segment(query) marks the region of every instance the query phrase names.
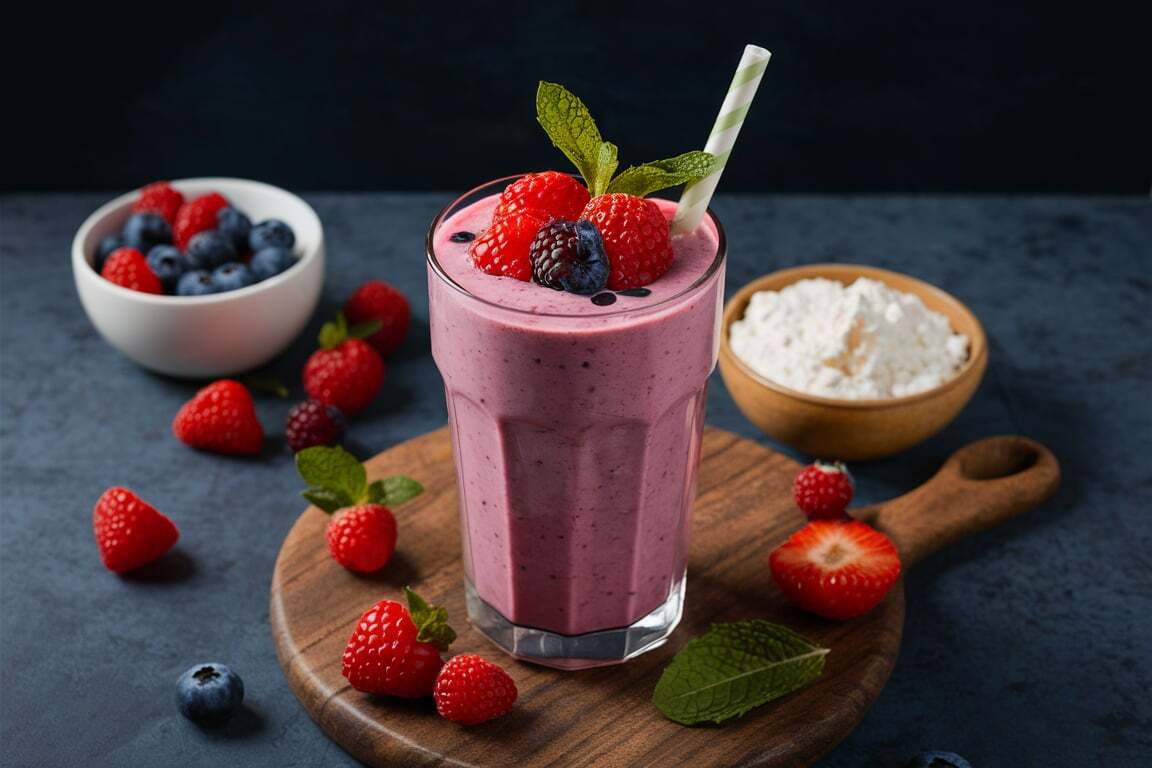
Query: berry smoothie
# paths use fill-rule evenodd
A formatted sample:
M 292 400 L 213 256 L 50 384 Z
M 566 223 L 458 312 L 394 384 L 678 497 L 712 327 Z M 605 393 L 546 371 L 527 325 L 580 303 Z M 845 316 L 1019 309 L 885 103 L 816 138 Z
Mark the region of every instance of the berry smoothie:
M 674 261 L 670 269 L 638 296 L 603 292 L 594 298 L 478 271 L 468 260 L 468 241 L 488 226 L 505 180 L 475 190 L 445 209 L 429 233 L 429 296 L 433 355 L 444 380 L 457 472 L 470 615 L 475 625 L 517 656 L 569 668 L 620 661 L 660 643 L 679 620 L 704 412 L 706 381 L 716 362 L 723 289 L 723 234 L 711 215 L 693 232 L 673 240 Z M 607 646 L 567 641 L 575 636 L 610 638 Z M 675 203 L 655 200 L 669 220 Z

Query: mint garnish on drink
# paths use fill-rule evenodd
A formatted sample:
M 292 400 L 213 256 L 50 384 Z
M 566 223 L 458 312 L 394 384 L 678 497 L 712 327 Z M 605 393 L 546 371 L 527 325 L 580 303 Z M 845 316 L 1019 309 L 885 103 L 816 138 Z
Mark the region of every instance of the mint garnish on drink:
M 298 452 L 295 457 L 296 465 L 300 475 L 311 487 L 301 494 L 310 502 L 327 512 L 332 513 L 339 509 L 364 504 L 381 504 L 388 507 L 392 507 L 411 499 L 423 492 L 423 486 L 411 478 L 400 475 L 389 477 L 369 483 L 364 465 L 343 448 L 316 446 Z
M 686 725 L 708 722 L 717 723 L 740 716 L 752 709 L 808 685 L 821 675 L 828 649 L 819 647 L 786 628 L 763 620 L 755 619 L 713 625 L 709 632 L 689 642 L 665 669 L 653 693 L 653 703 L 669 720 Z

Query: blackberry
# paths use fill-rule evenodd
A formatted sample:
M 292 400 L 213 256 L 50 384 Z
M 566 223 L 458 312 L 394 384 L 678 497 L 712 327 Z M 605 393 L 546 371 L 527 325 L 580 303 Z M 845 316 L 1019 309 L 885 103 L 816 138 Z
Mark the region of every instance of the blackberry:
M 539 284 L 558 290 L 587 295 L 596 293 L 605 287 L 609 274 L 609 265 L 600 233 L 591 222 L 584 220 L 574 222 L 558 220 L 545 226 L 538 232 L 529 249 L 529 256 L 532 267 L 532 278 Z

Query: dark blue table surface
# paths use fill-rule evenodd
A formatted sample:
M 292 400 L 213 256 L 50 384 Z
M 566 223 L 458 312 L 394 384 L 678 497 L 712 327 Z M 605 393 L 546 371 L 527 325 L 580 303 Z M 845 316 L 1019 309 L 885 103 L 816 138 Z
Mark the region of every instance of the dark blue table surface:
M 992 345 L 989 371 L 973 402 L 945 432 L 896 458 L 854 466 L 862 503 L 898 495 L 923 482 L 952 451 L 971 440 L 998 433 L 1023 433 L 1050 445 L 1063 463 L 1065 482 L 1056 499 L 1029 515 L 938 555 L 907 576 L 907 620 L 901 657 L 887 687 L 858 730 L 820 764 L 827 766 L 897 766 L 922 748 L 963 753 L 977 766 L 1146 766 L 1152 751 L 1152 414 L 1152 206 L 1147 200 L 1106 198 L 721 197 L 715 205 L 730 234 L 729 290 L 775 268 L 816 261 L 860 262 L 912 273 L 962 298 L 984 322 Z M 89 194 L 5 195 L 0 203 L 0 486 L 0 764 L 16 766 L 341 766 L 355 763 L 314 725 L 289 691 L 275 659 L 266 613 L 269 581 L 280 543 L 302 508 L 297 477 L 280 435 L 290 401 L 260 399 L 257 409 L 272 438 L 258 460 L 229 459 L 188 450 L 170 435 L 169 421 L 196 385 L 149 374 L 106 346 L 85 318 L 72 285 L 68 254 L 74 229 L 105 196 Z M 352 427 L 349 446 L 363 457 L 443 424 L 446 418 L 436 370 L 429 354 L 422 242 L 425 228 L 446 194 L 310 194 L 326 228 L 330 259 L 322 316 L 364 279 L 387 278 L 410 296 L 416 318 L 409 339 L 391 364 L 381 396 Z M 176 520 L 183 534 L 176 551 L 140 577 L 120 579 L 101 567 L 90 530 L 92 503 L 113 483 L 132 487 Z M 172 683 L 188 665 L 207 659 L 227 661 L 245 677 L 250 711 L 222 732 L 202 732 L 176 714 Z M 716 378 L 709 401 L 710 423 L 761 440 Z M 298 376 L 320 317 L 272 369 L 300 393 Z

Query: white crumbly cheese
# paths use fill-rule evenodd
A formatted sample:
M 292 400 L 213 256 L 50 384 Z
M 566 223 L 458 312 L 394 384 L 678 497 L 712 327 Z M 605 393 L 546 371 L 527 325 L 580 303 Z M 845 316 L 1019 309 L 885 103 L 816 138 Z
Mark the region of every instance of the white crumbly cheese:
M 848 287 L 828 279 L 805 279 L 779 290 L 754 293 L 742 319 L 731 324 L 729 339 L 733 352 L 755 372 L 784 386 L 810 394 L 845 400 L 897 398 L 931 389 L 952 378 L 968 357 L 969 338 L 953 331 L 946 317 L 927 308 L 916 295 L 892 290 L 882 282 L 861 277 Z

